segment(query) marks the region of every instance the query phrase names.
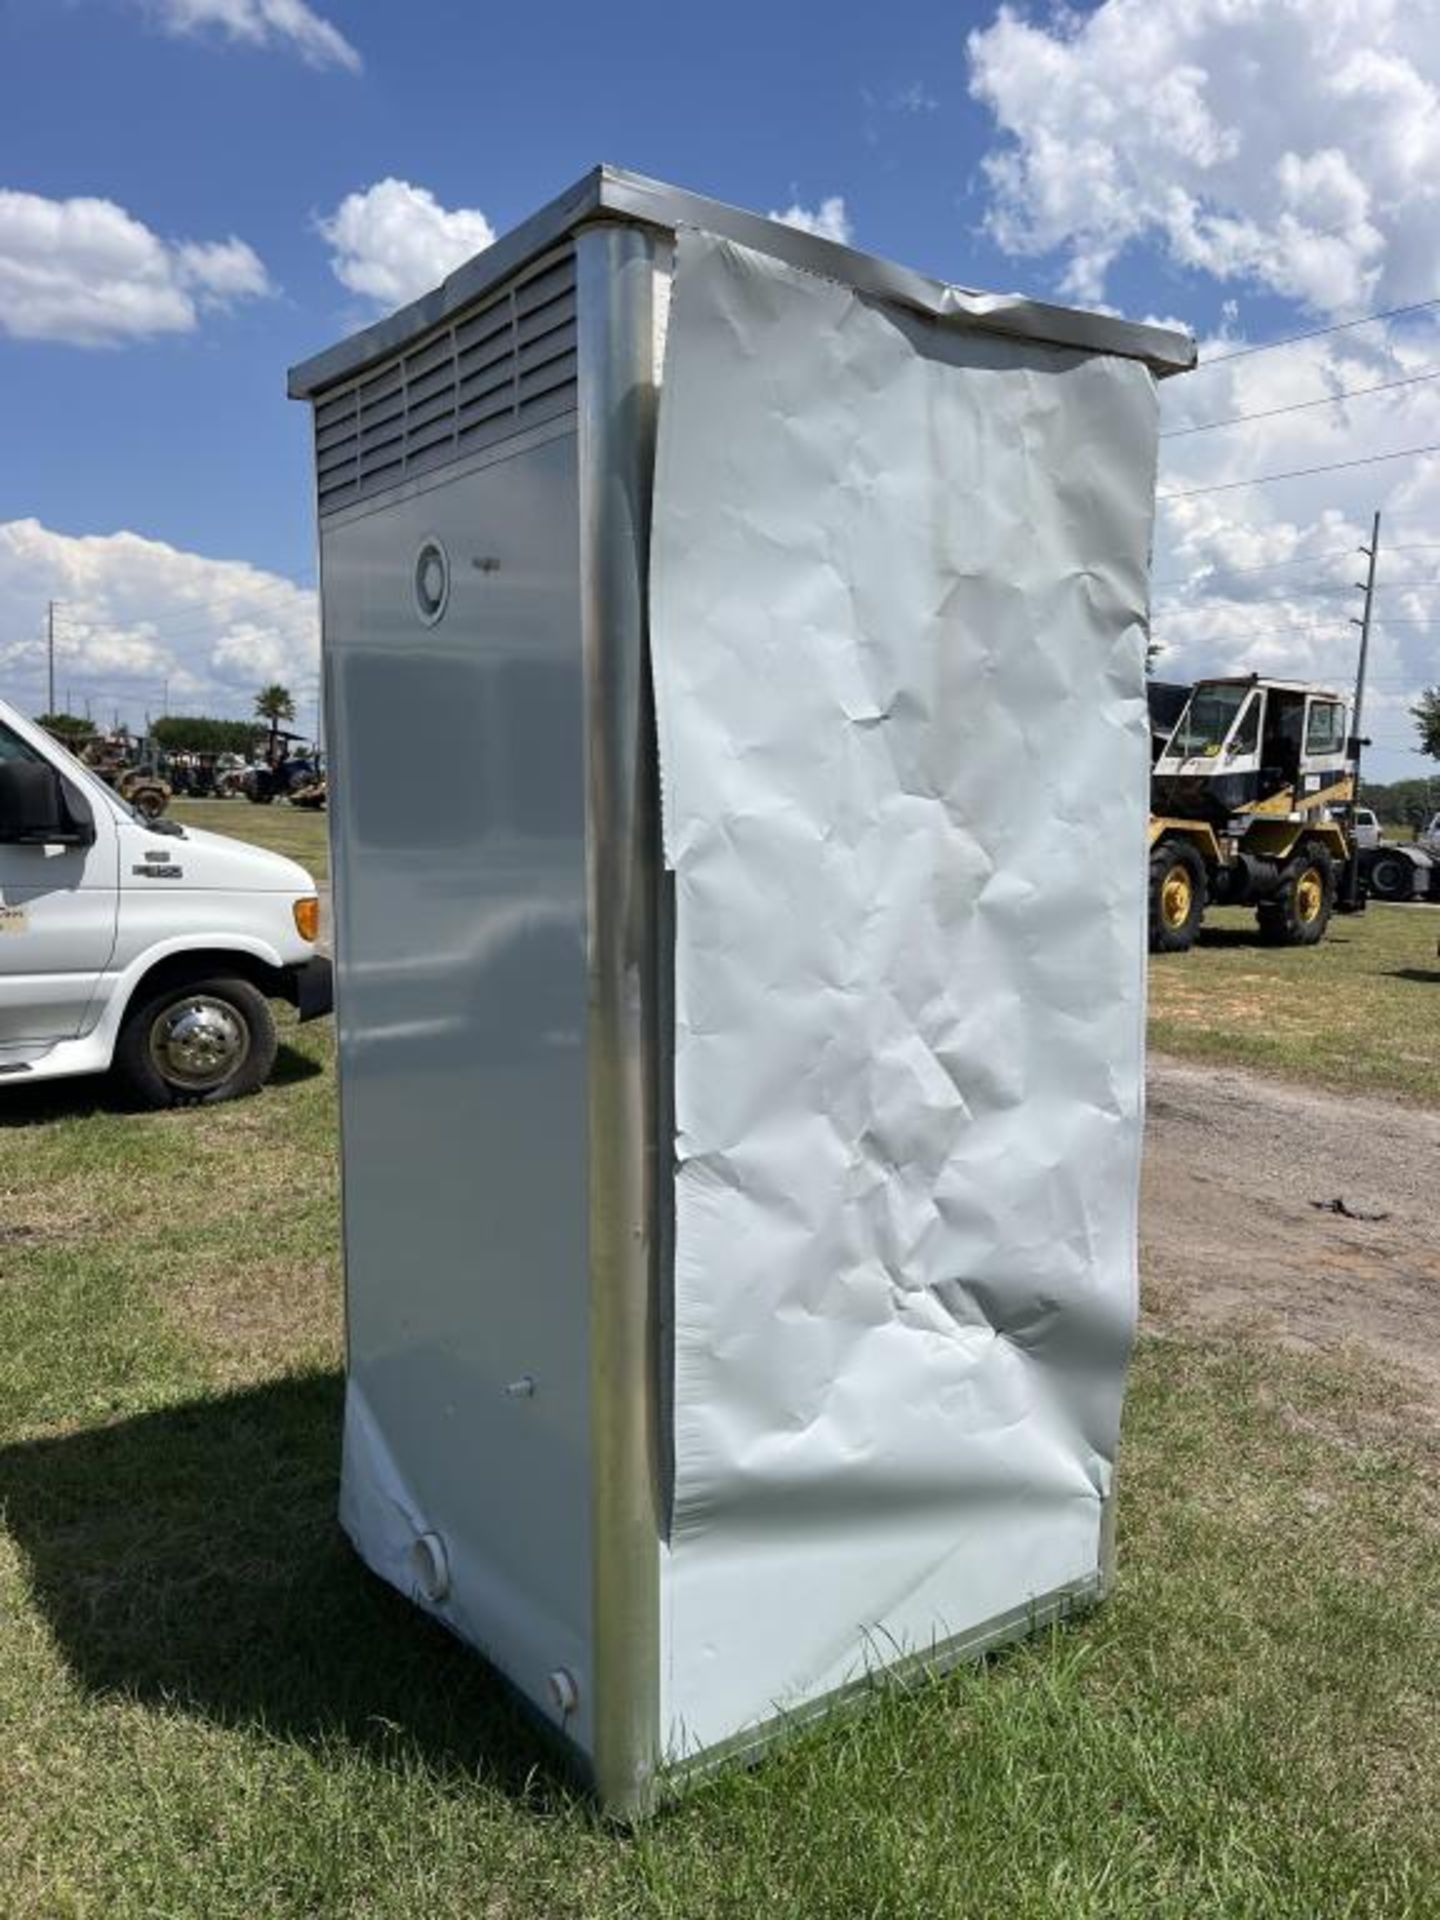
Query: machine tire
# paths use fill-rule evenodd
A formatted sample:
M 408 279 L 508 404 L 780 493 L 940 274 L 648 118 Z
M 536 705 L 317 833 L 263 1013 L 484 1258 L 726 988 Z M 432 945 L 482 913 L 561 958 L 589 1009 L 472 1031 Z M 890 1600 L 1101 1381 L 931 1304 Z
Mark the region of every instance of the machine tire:
M 1161 841 L 1151 855 L 1149 890 L 1149 946 L 1151 952 L 1184 952 L 1193 945 L 1205 911 L 1207 888 L 1204 865 L 1198 853 L 1182 840 Z
M 1261 939 L 1271 945 L 1299 946 L 1316 944 L 1323 938 L 1334 909 L 1336 893 L 1336 872 L 1333 857 L 1325 844 L 1312 842 L 1303 844 L 1281 870 L 1275 895 L 1257 906 L 1257 918 Z
M 266 998 L 246 979 L 218 976 L 173 983 L 143 994 L 129 1010 L 116 1045 L 112 1066 L 117 1079 L 136 1104 L 150 1108 L 219 1103 L 255 1092 L 273 1069 L 278 1044 L 274 1017 Z M 188 1039 L 177 1030 L 188 1014 L 192 1030 Z M 187 1050 L 192 1064 L 188 1072 L 184 1063 Z
M 162 788 L 146 784 L 139 784 L 127 796 L 129 805 L 147 822 L 160 818 L 166 812 L 169 794 Z
M 1403 901 L 1411 897 L 1414 887 L 1414 868 L 1409 859 L 1401 852 L 1391 849 L 1378 851 L 1368 870 L 1367 881 L 1370 894 L 1377 900 L 1385 902 Z

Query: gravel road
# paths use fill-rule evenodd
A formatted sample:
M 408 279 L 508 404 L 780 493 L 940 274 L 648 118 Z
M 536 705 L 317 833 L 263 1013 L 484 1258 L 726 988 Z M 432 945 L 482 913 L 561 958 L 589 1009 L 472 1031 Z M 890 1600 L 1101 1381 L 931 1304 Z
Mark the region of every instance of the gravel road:
M 1356 1343 L 1407 1374 L 1417 1402 L 1440 1423 L 1440 1112 L 1288 1086 L 1245 1071 L 1199 1066 L 1150 1055 L 1146 1154 L 1142 1194 L 1141 1265 L 1146 1314 L 1153 1325 L 1255 1322 L 1286 1342 L 1315 1351 Z

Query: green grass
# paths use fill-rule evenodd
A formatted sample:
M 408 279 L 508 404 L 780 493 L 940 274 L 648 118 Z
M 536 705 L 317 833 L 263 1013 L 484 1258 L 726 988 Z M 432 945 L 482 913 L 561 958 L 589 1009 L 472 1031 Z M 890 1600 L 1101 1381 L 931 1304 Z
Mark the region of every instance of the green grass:
M 635 1837 L 607 1830 L 572 1793 L 483 1665 L 360 1569 L 334 1525 L 341 1359 L 330 1024 L 286 1029 L 277 1080 L 256 1099 L 213 1111 L 126 1116 L 90 1084 L 8 1091 L 0 1111 L 0 1906 L 6 1920 L 307 1917 L 644 1916 L 802 1920 L 1172 1920 L 1440 1916 L 1440 1459 L 1399 1384 L 1351 1355 L 1311 1360 L 1246 1337 L 1207 1339 L 1162 1326 L 1141 1341 L 1126 1420 L 1117 1597 L 1097 1614 L 948 1680 L 878 1691 L 866 1711 L 807 1732 L 755 1769 L 715 1777 Z M 1292 998 L 1328 1006 L 1327 1022 L 1395 991 L 1368 1083 L 1432 1091 L 1440 986 L 1391 975 L 1426 968 L 1438 916 L 1373 910 L 1314 953 L 1279 954 L 1224 938 L 1153 969 L 1154 1021 L 1164 1045 L 1325 1076 L 1341 1070 L 1328 1028 L 1275 1058 L 1258 1052 L 1247 1006 L 1285 1023 Z M 324 821 L 285 809 L 202 802 L 180 816 L 292 851 L 319 872 Z
M 1149 1038 L 1156 1047 L 1201 1061 L 1241 1064 L 1340 1090 L 1391 1093 L 1427 1103 L 1440 1103 L 1440 913 L 1428 907 L 1371 906 L 1363 915 L 1335 917 L 1323 943 L 1313 948 L 1272 948 L 1259 944 L 1253 912 L 1228 908 L 1208 914 L 1198 945 L 1187 954 L 1151 956 Z

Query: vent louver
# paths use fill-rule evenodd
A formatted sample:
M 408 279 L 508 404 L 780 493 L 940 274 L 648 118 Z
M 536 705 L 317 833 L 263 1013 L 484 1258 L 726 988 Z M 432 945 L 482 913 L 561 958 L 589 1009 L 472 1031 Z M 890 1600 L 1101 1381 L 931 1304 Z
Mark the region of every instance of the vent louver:
M 568 246 L 533 263 L 496 294 L 416 344 L 319 399 L 314 414 L 319 512 L 325 515 L 572 411 L 577 399 L 574 253 Z

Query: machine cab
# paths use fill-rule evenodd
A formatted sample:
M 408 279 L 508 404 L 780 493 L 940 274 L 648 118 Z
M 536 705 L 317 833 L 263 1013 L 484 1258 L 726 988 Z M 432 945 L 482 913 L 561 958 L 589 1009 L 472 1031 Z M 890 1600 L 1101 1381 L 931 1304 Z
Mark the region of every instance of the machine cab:
M 1347 707 L 1333 690 L 1309 684 L 1249 677 L 1199 681 L 1156 762 L 1157 804 L 1169 811 L 1187 810 L 1205 816 L 1263 807 L 1268 811 L 1290 811 L 1344 780 L 1351 765 Z M 1337 804 L 1347 796 L 1336 792 Z

